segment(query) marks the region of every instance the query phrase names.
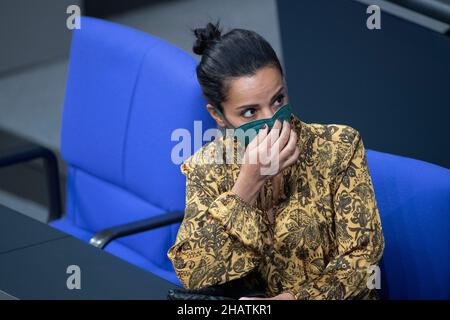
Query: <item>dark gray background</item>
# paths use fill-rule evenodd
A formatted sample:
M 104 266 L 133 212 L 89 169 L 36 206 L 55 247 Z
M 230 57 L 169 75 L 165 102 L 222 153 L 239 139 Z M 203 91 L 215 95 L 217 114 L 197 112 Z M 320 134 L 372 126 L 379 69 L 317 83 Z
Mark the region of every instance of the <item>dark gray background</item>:
M 278 8 L 282 43 L 290 100 L 297 114 L 307 122 L 349 124 L 361 132 L 366 148 L 420 159 L 450 168 L 450 37 L 395 16 L 382 10 L 381 17 L 381 30 L 369 30 L 366 26 L 366 5 L 352 0 L 306 0 L 300 1 L 278 0 Z

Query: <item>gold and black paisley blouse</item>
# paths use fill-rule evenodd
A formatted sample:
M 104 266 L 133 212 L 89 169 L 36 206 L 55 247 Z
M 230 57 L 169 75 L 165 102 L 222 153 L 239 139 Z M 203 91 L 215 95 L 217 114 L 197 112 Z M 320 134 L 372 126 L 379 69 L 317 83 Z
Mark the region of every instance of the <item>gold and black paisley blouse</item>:
M 199 288 L 226 283 L 235 279 L 249 279 L 249 283 L 260 284 L 268 297 L 289 291 L 298 299 L 369 299 L 377 297 L 367 284 L 371 273 L 367 268 L 378 264 L 384 248 L 384 241 L 380 219 L 363 144 L 359 133 L 349 126 L 332 124 L 328 125 L 305 123 L 292 114 L 290 122 L 298 134 L 299 161 L 282 172 L 283 180 L 281 196 L 272 207 L 275 217 L 274 224 L 270 223 L 260 199 L 252 206 L 231 191 L 240 169 L 240 164 L 215 161 L 219 150 L 226 156 L 226 150 L 236 151 L 236 141 L 225 136 L 206 144 L 181 165 L 181 170 L 186 177 L 186 201 L 185 216 L 177 235 L 176 242 L 169 250 L 168 254 L 178 277 L 186 288 Z M 272 196 L 272 181 L 268 178 L 262 190 L 267 199 Z

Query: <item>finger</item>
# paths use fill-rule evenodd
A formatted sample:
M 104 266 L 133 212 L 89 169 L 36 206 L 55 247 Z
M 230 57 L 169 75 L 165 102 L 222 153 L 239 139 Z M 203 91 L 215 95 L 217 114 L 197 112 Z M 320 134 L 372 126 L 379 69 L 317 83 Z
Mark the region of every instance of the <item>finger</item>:
M 259 160 L 263 162 L 268 158 L 268 155 L 270 148 L 272 136 L 271 133 L 273 129 L 269 132 L 268 133 L 269 128 L 268 124 L 265 124 L 265 132 L 262 136 L 259 144 L 258 145 L 258 154 L 260 159 Z
M 283 126 L 279 137 L 277 141 L 274 143 L 273 148 L 274 149 L 278 151 L 280 153 L 284 148 L 288 142 L 290 138 L 291 132 L 291 127 L 289 122 L 285 120 L 283 123 Z
M 280 129 L 282 125 L 281 121 L 277 119 L 274 124 L 266 139 L 267 140 L 263 142 L 270 148 L 277 139 L 279 135 L 280 131 Z
M 269 131 L 269 127 L 268 124 L 264 124 L 263 128 L 260 130 L 257 136 L 257 145 L 262 145 L 267 136 Z
M 289 158 L 294 152 L 297 145 L 297 134 L 295 130 L 291 130 L 289 140 L 283 149 L 280 153 L 280 161 L 282 161 L 282 162 Z
M 268 133 L 266 132 L 265 136 L 258 145 L 258 152 L 260 159 L 263 163 L 267 163 L 269 159 L 272 152 L 271 151 L 272 146 L 274 142 L 276 142 L 280 134 L 282 123 L 279 119 L 277 119 L 274 124 L 270 132 Z M 267 130 L 268 132 L 268 126 L 266 125 Z
M 298 146 L 297 146 L 292 156 L 290 157 L 283 163 L 281 171 L 288 167 L 296 163 L 298 159 L 300 154 L 300 150 L 299 150 Z
M 258 133 L 253 140 L 249 143 L 248 148 L 251 149 L 255 148 L 256 147 L 261 144 L 262 141 L 267 137 L 268 131 L 268 126 L 266 123 L 265 126 L 261 129 L 260 129 Z
M 258 150 L 253 151 L 255 150 L 254 149 L 258 148 L 261 143 L 261 141 L 265 140 L 268 134 L 268 126 L 266 123 L 259 131 L 255 138 L 250 142 L 245 151 L 244 158 L 244 163 L 253 164 L 257 163 L 258 159 Z
M 296 143 L 296 134 L 295 130 L 290 129 L 290 125 L 286 120 L 284 125 L 287 125 L 287 130 L 281 133 L 282 134 L 272 147 L 268 154 L 266 158 L 265 164 L 270 164 L 272 168 L 278 168 L 282 166 L 282 164 L 294 151 Z M 281 147 L 282 144 L 284 148 Z

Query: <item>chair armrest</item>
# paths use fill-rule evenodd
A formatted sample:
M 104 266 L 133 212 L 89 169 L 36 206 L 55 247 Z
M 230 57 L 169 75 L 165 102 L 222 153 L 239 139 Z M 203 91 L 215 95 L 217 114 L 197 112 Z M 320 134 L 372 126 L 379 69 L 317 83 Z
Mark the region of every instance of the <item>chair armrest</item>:
M 184 217 L 184 212 L 178 211 L 173 211 L 175 212 L 170 212 L 156 216 L 136 221 L 122 225 L 120 225 L 105 229 L 99 232 L 93 236 L 90 240 L 90 244 L 101 249 L 103 249 L 108 243 L 117 238 L 161 227 L 182 221 Z
M 48 222 L 60 218 L 62 215 L 62 207 L 59 175 L 57 158 L 53 151 L 45 147 L 35 144 L 31 144 L 4 151 L 2 150 L 0 157 L 0 168 L 18 164 L 24 162 L 42 158 L 44 161 L 44 167 L 46 176 L 48 200 L 49 202 L 49 211 Z

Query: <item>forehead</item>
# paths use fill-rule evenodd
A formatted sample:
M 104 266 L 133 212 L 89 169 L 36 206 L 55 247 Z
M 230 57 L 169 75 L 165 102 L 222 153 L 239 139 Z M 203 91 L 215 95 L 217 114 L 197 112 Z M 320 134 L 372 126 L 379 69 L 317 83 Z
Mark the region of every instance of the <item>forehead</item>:
M 268 103 L 277 90 L 283 85 L 283 80 L 280 71 L 275 67 L 265 67 L 260 69 L 252 76 L 244 76 L 230 80 L 229 85 L 227 104 L 238 106 L 248 104 L 261 104 Z

